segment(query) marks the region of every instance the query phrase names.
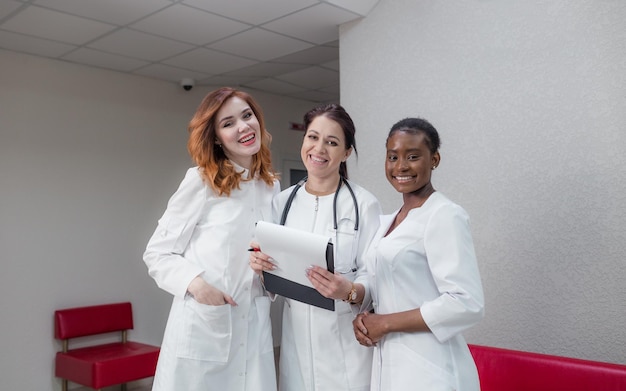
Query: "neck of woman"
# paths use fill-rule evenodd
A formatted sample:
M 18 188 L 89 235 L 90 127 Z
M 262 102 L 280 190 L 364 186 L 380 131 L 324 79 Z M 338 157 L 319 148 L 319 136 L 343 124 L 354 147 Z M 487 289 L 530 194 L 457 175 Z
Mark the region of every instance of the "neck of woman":
M 415 208 L 420 207 L 424 204 L 431 194 L 432 194 L 436 191 L 430 182 L 427 185 L 414 192 L 408 193 L 403 194 L 403 204 L 401 208 L 402 211 L 407 212 L 411 209 Z
M 306 191 L 310 194 L 317 196 L 323 196 L 327 195 L 332 194 L 336 191 L 340 178 L 339 174 L 331 176 L 325 178 L 313 177 L 308 177 L 305 186 Z

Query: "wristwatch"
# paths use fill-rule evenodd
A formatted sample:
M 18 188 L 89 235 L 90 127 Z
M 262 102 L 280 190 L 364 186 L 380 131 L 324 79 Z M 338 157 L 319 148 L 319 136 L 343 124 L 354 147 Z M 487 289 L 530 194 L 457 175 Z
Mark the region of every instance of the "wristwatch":
M 353 282 L 352 285 L 351 289 L 348 294 L 347 297 L 344 301 L 346 302 L 353 303 L 356 301 L 357 297 L 357 291 L 355 286 Z

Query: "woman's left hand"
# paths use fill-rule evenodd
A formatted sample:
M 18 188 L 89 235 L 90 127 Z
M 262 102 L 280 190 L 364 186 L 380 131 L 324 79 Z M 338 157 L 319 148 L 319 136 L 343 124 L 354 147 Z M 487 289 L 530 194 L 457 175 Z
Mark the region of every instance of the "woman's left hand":
M 368 336 L 368 331 L 363 321 L 364 319 L 369 313 L 365 312 L 357 315 L 353 321 L 353 330 L 356 338 L 359 343 L 364 346 L 369 347 L 376 345 L 372 341 Z
M 352 282 L 341 276 L 341 275 L 332 273 L 325 269 L 319 266 L 312 266 L 306 270 L 307 276 L 317 291 L 323 296 L 327 298 L 338 299 L 342 300 L 347 299 L 349 293 L 352 288 Z

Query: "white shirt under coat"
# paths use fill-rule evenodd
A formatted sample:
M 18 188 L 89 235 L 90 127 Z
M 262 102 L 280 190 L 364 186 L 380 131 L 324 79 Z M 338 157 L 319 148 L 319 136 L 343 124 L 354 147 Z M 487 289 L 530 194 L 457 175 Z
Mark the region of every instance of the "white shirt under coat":
M 198 167 L 189 169 L 178 189 L 168 202 L 167 208 L 147 246 L 144 257 L 150 275 L 160 287 L 174 296 L 165 332 L 152 390 L 165 391 L 183 390 L 190 391 L 215 389 L 233 391 L 275 390 L 276 386 L 271 329 L 269 314 L 270 300 L 264 293 L 258 277 L 249 266 L 247 248 L 253 237 L 255 221 L 271 218 L 271 198 L 280 191 L 278 181 L 272 187 L 258 179 L 240 182 L 240 189 L 234 189 L 229 196 L 218 196 L 203 182 Z M 196 276 L 201 276 L 206 282 L 233 297 L 237 305 L 210 306 L 198 303 L 187 293 L 187 287 Z M 248 175 L 248 170 L 235 165 L 242 172 L 245 179 Z
M 484 296 L 469 225 L 469 218 L 465 210 L 440 193 L 435 191 L 421 207 L 412 209 L 406 218 L 385 237 L 398 211 L 391 215 L 381 216 L 380 227 L 366 256 L 370 278 L 370 286 L 375 312 L 381 314 L 395 313 L 420 308 L 424 320 L 432 332 L 399 332 L 386 334 L 375 349 L 372 373 L 372 390 L 396 391 L 415 390 L 442 391 L 478 391 L 480 387 L 476 367 L 466 343 L 461 333 L 479 322 L 484 315 Z

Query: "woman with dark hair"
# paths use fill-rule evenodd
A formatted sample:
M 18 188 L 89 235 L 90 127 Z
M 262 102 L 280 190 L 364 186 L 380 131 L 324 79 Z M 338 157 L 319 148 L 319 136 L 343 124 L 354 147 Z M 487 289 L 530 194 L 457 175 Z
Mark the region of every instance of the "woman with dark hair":
M 372 350 L 358 344 L 352 332 L 352 322 L 367 294 L 367 277 L 362 255 L 377 229 L 381 209 L 376 197 L 348 179 L 346 161 L 352 152 L 356 154 L 355 129 L 352 119 L 340 105 L 332 104 L 315 108 L 304 115 L 306 129 L 301 148 L 301 157 L 308 174 L 306 180 L 280 193 L 273 201 L 273 220 L 293 228 L 329 236 L 333 244 L 335 273 L 315 265 L 306 271 L 313 286 L 323 297 L 335 299 L 335 310 L 331 311 L 286 298 L 283 308 L 282 333 L 279 370 L 279 390 L 284 391 L 362 391 L 369 390 Z M 261 250 L 250 254 L 250 265 L 257 273 L 272 269 L 271 254 L 264 254 Z
M 375 313 L 363 312 L 353 321 L 356 338 L 365 346 L 375 346 L 372 373 L 372 390 L 381 391 L 427 390 L 432 391 L 478 391 L 480 387 L 476 367 L 462 333 L 479 322 L 484 315 L 484 297 L 471 234 L 468 215 L 464 209 L 434 189 L 430 178 L 442 159 L 439 152 L 440 140 L 437 130 L 427 121 L 419 118 L 407 118 L 394 124 L 387 137 L 385 168 L 387 178 L 393 188 L 403 196 L 403 204 L 395 213 L 381 217 L 380 227 L 365 257 L 370 278 L 371 297 Z
M 144 260 L 157 285 L 174 296 L 165 332 L 152 390 L 166 391 L 181 390 L 190 391 L 214 389 L 252 391 L 277 389 L 270 319 L 270 300 L 265 294 L 259 277 L 248 268 L 247 244 L 252 240 L 255 221 L 271 218 L 271 201 L 280 189 L 273 172 L 269 147 L 270 136 L 265 127 L 263 115 L 259 106 L 249 94 L 230 88 L 221 88 L 205 96 L 189 124 L 188 150 L 197 166 L 189 169 L 178 189 L 171 198 L 145 251 Z

